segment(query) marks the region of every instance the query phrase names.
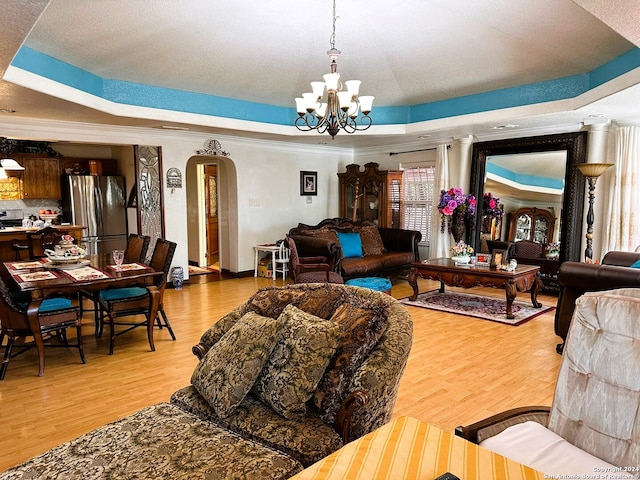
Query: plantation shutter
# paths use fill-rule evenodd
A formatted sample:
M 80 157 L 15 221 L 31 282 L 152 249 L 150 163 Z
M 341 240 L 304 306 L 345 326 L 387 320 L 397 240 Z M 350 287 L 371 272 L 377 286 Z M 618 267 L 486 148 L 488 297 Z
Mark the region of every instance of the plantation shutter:
M 426 167 L 414 167 L 405 169 L 403 173 L 403 188 L 404 192 L 403 213 L 403 229 L 417 230 L 422 233 L 422 243 L 429 244 L 431 239 L 431 217 L 433 209 L 435 182 L 435 166 L 428 166 Z

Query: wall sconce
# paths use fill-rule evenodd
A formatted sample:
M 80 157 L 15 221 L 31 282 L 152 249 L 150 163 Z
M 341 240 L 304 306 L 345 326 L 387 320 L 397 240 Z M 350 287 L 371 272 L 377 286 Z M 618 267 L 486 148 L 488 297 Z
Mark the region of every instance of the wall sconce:
M 589 190 L 589 205 L 586 219 L 587 223 L 586 243 L 585 254 L 585 260 L 588 259 L 592 260 L 593 254 L 592 245 L 594 216 L 593 207 L 595 196 L 595 187 L 597 178 L 603 174 L 607 169 L 614 164 L 608 163 L 582 163 L 575 166 L 587 179 Z
M 182 175 L 179 169 L 175 168 L 169 168 L 166 175 L 166 183 L 167 187 L 171 189 L 171 193 L 174 193 L 175 188 L 182 188 Z

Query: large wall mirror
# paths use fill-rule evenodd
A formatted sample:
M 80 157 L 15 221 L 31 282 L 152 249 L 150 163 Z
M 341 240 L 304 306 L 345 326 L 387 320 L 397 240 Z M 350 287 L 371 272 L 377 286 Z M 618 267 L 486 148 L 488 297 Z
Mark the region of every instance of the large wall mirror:
M 549 231 L 544 234 L 532 234 L 531 240 L 543 240 L 539 243 L 560 243 L 559 261 L 580 261 L 584 199 L 584 180 L 575 165 L 586 161 L 587 132 L 571 133 L 474 143 L 473 149 L 470 191 L 478 200 L 476 228 L 467 238 L 476 251 L 480 251 L 483 220 L 482 201 L 484 193 L 490 192 L 503 203 L 505 213 L 496 239 L 510 241 L 524 239 L 521 232 L 509 231 L 514 212 L 519 209 L 531 209 L 535 211 L 551 212 L 556 220 Z

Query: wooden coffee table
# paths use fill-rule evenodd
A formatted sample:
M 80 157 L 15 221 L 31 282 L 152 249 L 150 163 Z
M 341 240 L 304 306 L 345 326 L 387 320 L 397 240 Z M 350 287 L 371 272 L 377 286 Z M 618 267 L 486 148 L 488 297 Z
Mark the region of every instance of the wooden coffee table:
M 410 299 L 415 300 L 419 293 L 417 281 L 419 276 L 423 278 L 440 281 L 440 292 L 444 294 L 444 285 L 450 286 L 468 288 L 479 286 L 499 288 L 506 288 L 506 318 L 513 319 L 512 307 L 517 291 L 523 292 L 530 291 L 532 305 L 536 308 L 541 308 L 542 304 L 537 299 L 537 295 L 542 286 L 542 282 L 540 278 L 540 267 L 533 265 L 518 265 L 515 270 L 511 272 L 504 270 L 492 270 L 484 266 L 472 265 L 456 266 L 450 258 L 439 258 L 412 263 L 408 279 L 409 283 L 413 289 L 413 293 Z

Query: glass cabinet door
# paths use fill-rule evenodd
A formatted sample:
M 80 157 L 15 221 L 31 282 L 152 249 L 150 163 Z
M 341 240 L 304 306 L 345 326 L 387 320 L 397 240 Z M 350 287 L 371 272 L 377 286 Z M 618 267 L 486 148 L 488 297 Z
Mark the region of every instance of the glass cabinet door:
M 545 245 L 549 243 L 548 240 L 549 224 L 546 218 L 542 217 L 538 217 L 535 222 L 534 235 L 533 241 Z
M 527 214 L 522 214 L 517 218 L 516 223 L 516 228 L 514 240 L 530 240 L 532 221 L 532 217 Z
M 371 221 L 378 223 L 379 210 L 380 204 L 380 185 L 376 182 L 370 181 L 366 183 L 363 194 L 361 209 L 362 215 L 362 219 Z

